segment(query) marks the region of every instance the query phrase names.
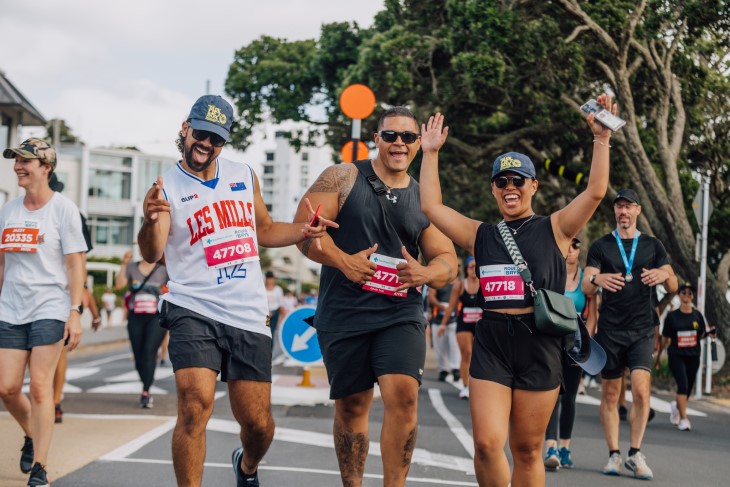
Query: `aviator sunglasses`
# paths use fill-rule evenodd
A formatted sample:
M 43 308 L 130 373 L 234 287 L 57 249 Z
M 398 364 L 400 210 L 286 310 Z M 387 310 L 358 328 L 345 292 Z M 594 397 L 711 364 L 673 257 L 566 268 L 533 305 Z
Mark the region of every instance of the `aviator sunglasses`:
M 411 132 L 399 132 L 391 130 L 383 130 L 379 132 L 380 137 L 387 143 L 392 143 L 396 141 L 399 136 L 404 144 L 411 144 L 417 141 L 419 136 L 417 133 Z
M 192 137 L 199 141 L 204 141 L 209 138 L 212 146 L 217 147 L 221 147 L 225 144 L 226 140 L 219 135 L 214 133 L 202 130 L 192 129 Z
M 500 189 L 505 189 L 510 182 L 515 186 L 513 187 L 519 188 L 525 185 L 526 178 L 519 176 L 511 176 L 509 177 L 505 176 L 501 176 L 494 179 L 493 181 L 496 187 Z

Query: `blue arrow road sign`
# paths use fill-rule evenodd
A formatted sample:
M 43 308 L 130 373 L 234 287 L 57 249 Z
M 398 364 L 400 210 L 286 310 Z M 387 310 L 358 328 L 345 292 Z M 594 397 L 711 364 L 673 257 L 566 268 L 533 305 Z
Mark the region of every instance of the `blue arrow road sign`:
M 322 355 L 316 335 L 316 330 L 303 321 L 315 314 L 315 307 L 309 306 L 300 306 L 287 316 L 280 326 L 280 344 L 287 355 L 293 359 L 305 364 L 316 362 L 322 359 Z

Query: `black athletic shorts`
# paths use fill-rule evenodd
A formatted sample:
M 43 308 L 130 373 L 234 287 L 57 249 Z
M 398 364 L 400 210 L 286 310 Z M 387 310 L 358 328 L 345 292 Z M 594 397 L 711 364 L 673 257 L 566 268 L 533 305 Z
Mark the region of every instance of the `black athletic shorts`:
M 477 323 L 469 374 L 473 378 L 495 382 L 513 389 L 537 391 L 555 390 L 562 383 L 562 338 L 544 334 L 537 331 L 533 314 L 512 315 L 484 310 L 482 320 Z
M 594 339 L 606 350 L 607 360 L 600 377 L 607 379 L 616 379 L 622 377 L 626 366 L 632 371 L 636 369 L 642 369 L 651 372 L 652 368 L 652 354 L 654 350 L 655 338 L 655 332 L 653 327 L 635 330 L 631 329 L 608 329 L 600 328 Z
M 354 332 L 348 331 L 338 332 L 318 331 L 317 335 L 330 385 L 330 399 L 339 399 L 371 389 L 380 376 L 388 374 L 399 374 L 414 377 L 420 385 L 422 378 L 426 352 L 425 326 L 419 323 L 405 322 L 374 330 Z
M 459 320 L 457 322 L 456 333 L 464 332 L 468 332 L 472 334 L 473 335 L 475 335 L 476 331 L 476 323 L 464 323 L 463 321 Z
M 261 382 L 271 382 L 272 339 L 263 334 L 237 328 L 213 320 L 188 309 L 178 306 L 164 300 L 161 307 L 161 319 L 170 331 L 168 352 L 174 371 L 194 367 L 207 368 L 220 373 L 222 381 L 233 380 L 247 380 Z

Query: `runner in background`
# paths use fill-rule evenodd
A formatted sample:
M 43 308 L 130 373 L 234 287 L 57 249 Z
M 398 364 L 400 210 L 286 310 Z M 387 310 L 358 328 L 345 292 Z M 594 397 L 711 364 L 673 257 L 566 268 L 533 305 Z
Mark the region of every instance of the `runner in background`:
M 456 336 L 456 311 L 452 308 L 449 312 L 449 302 L 453 289 L 458 281 L 458 277 L 453 282 L 442 288 L 428 290 L 428 302 L 433 312 L 433 317 L 431 321 L 431 329 L 438 370 L 438 380 L 444 382 L 451 372 L 454 384 L 460 380 L 460 356 Z

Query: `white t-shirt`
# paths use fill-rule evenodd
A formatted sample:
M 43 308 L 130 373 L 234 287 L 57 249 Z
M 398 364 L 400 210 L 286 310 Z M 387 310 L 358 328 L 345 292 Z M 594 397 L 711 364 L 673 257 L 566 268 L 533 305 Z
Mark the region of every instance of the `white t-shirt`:
M 112 311 L 116 308 L 116 294 L 109 292 L 105 292 L 101 298 L 104 305 L 105 310 Z
M 276 285 L 270 290 L 266 290 L 269 312 L 272 313 L 278 310 L 282 305 L 283 291 L 281 287 Z
M 5 262 L 3 286 L 0 295 L 0 320 L 12 324 L 24 324 L 44 319 L 66 321 L 70 312 L 70 297 L 64 255 L 87 251 L 87 246 L 82 232 L 80 212 L 74 203 L 64 196 L 56 192 L 46 204 L 38 210 L 30 211 L 23 205 L 24 196 L 20 196 L 7 203 L 0 211 L 0 228 L 4 232 L 23 231 L 18 229 L 32 230 L 36 237 L 37 245 L 30 245 L 36 251 L 4 251 Z
M 263 274 L 259 262 L 254 203 L 254 173 L 248 165 L 220 158 L 216 162 L 216 177 L 210 181 L 204 181 L 183 169 L 180 162 L 163 175 L 163 190 L 165 199 L 170 202 L 171 224 L 165 251 L 169 291 L 162 299 L 231 326 L 271 336 L 270 328 L 266 325 L 268 310 Z

